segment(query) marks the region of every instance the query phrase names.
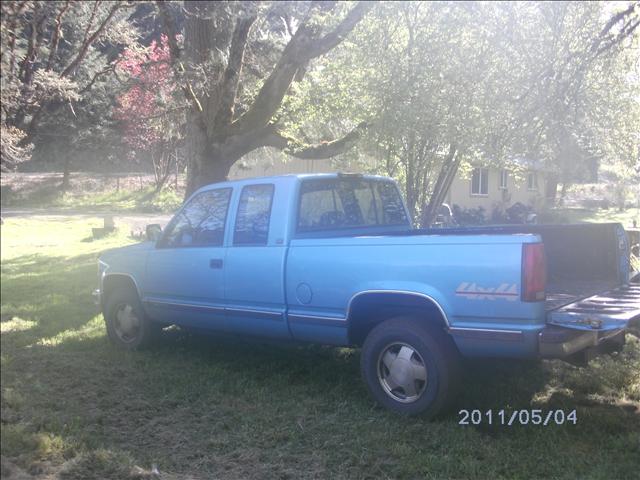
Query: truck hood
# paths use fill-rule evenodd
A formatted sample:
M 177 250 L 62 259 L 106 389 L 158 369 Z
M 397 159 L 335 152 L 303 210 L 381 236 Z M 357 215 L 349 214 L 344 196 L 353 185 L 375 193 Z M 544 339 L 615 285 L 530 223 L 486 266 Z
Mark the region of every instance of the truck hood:
M 131 245 L 123 247 L 120 247 L 104 251 L 100 254 L 99 259 L 105 263 L 109 264 L 111 259 L 115 257 L 123 254 L 128 255 L 146 252 L 151 250 L 155 248 L 155 242 L 149 241 Z

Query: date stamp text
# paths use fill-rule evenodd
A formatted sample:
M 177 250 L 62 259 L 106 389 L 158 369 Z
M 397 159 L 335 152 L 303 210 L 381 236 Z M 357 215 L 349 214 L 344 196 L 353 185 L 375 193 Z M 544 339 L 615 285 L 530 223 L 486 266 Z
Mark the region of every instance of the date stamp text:
M 540 425 L 544 426 L 555 425 L 577 425 L 577 413 L 575 409 L 570 411 L 560 410 L 525 409 L 511 410 L 511 411 L 503 409 L 497 410 L 462 409 L 458 411 L 459 419 L 459 425 L 481 425 L 479 424 L 514 426 L 515 425 Z

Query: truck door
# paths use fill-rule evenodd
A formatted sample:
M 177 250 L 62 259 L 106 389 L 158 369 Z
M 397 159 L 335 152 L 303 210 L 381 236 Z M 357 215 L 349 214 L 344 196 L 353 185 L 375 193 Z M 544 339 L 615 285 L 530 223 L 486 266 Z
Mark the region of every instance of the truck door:
M 155 248 L 149 255 L 147 260 L 145 280 L 143 284 L 143 302 L 152 317 L 162 321 L 212 329 L 224 329 L 224 273 L 225 251 L 223 244 L 226 223 L 232 188 L 220 188 L 201 192 L 195 196 L 178 212 L 167 226 Z
M 231 331 L 254 335 L 278 338 L 290 337 L 285 318 L 284 271 L 286 248 L 283 238 L 278 238 L 280 229 L 273 226 L 280 223 L 272 209 L 275 196 L 284 192 L 277 192 L 274 183 L 257 183 L 244 186 L 241 191 L 236 212 L 233 216 L 233 236 L 225 259 L 225 292 L 227 324 Z

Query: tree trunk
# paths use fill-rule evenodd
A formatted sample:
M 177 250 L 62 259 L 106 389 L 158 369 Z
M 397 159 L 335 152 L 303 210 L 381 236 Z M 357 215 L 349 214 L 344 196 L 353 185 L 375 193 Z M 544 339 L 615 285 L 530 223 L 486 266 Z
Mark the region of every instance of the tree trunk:
M 174 153 L 174 159 L 175 163 L 174 164 L 175 168 L 174 187 L 175 192 L 179 191 L 178 190 L 178 185 L 179 167 L 179 163 L 178 150 L 179 149 L 175 148 Z
M 228 51 L 231 23 L 219 20 L 225 17 L 223 13 L 225 6 L 216 2 L 201 2 L 185 1 L 184 6 L 187 16 L 185 24 L 185 53 L 187 61 L 195 65 L 204 64 L 208 66 L 207 81 L 214 85 L 218 84 L 224 67 L 215 53 Z M 211 136 L 213 132 L 208 127 L 212 124 L 216 114 L 217 100 L 212 93 L 216 91 L 211 89 L 205 95 L 201 94 L 197 108 L 190 109 L 187 115 L 185 150 L 187 165 L 187 180 L 185 198 L 204 185 L 226 180 L 230 166 L 220 165 L 224 159 L 214 151 Z
M 552 207 L 556 205 L 556 201 L 558 186 L 558 179 L 556 174 L 548 174 L 546 179 L 545 186 L 545 202 L 546 206 Z
M 562 184 L 559 201 L 558 202 L 558 206 L 564 206 L 565 200 L 565 199 L 569 185 L 569 184 L 565 179 Z
M 311 2 L 308 14 L 292 36 L 270 74 L 265 80 L 249 108 L 238 116 L 234 114 L 244 60 L 244 54 L 251 28 L 257 17 L 256 3 L 244 2 L 241 9 L 230 2 L 184 1 L 185 14 L 184 59 L 176 39 L 177 33 L 176 23 L 170 15 L 166 3 L 159 1 L 158 6 L 168 38 L 175 75 L 191 107 L 187 115 L 185 146 L 187 169 L 186 197 L 202 186 L 226 180 L 232 165 L 245 154 L 260 147 L 269 146 L 280 149 L 300 158 L 330 158 L 348 149 L 356 142 L 367 125 L 362 123 L 341 139 L 300 147 L 300 143 L 283 135 L 277 122 L 272 121 L 296 75 L 305 69 L 311 59 L 323 55 L 340 43 L 373 5 L 367 2 L 359 2 L 334 29 L 319 37 L 317 27 L 307 24 L 316 10 L 335 7 L 333 3 Z
M 185 195 L 185 199 L 199 188 L 207 184 L 226 181 L 232 164 L 240 158 L 226 158 L 222 153 L 226 153 L 220 144 L 216 145 L 209 139 L 206 132 L 199 122 L 189 118 L 187 122 L 185 151 L 188 164 L 187 171 L 187 181 Z M 189 112 L 189 116 L 197 115 L 197 112 Z
M 65 157 L 63 171 L 63 178 L 61 188 L 64 192 L 65 191 L 69 190 L 70 186 L 70 156 L 67 154 Z
M 441 169 L 428 204 L 423 210 L 421 221 L 421 225 L 424 229 L 431 224 L 437 215 L 437 213 L 449 190 L 457 172 L 461 162 L 461 156 L 458 152 L 457 147 L 451 143 L 447 156 L 443 162 Z

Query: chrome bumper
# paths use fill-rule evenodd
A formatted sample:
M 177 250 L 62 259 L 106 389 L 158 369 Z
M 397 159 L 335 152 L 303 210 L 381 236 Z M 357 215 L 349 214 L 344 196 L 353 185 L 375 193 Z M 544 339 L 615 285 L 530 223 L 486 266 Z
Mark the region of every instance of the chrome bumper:
M 625 329 L 602 332 L 594 331 L 577 330 L 549 325 L 539 333 L 539 352 L 541 357 L 545 358 L 568 359 L 572 357 L 579 358 L 580 362 L 584 362 L 604 353 L 609 353 L 621 349 L 625 342 Z

